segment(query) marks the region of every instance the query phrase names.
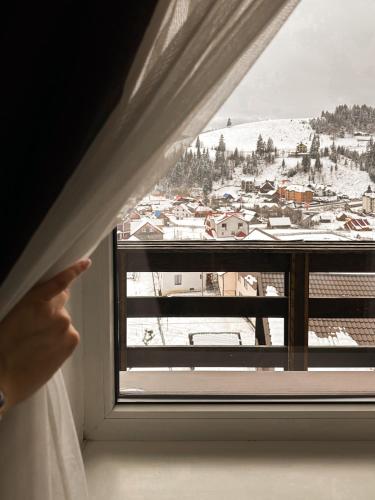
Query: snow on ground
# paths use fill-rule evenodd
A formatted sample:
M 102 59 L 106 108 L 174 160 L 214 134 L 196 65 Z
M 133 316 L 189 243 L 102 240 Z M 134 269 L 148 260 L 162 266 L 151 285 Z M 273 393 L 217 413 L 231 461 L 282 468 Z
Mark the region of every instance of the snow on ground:
M 295 118 L 293 119 L 278 119 L 253 122 L 242 124 L 206 132 L 200 134 L 201 148 L 214 148 L 218 145 L 221 135 L 223 135 L 227 150 L 232 151 L 237 147 L 239 151 L 247 153 L 255 150 L 259 134 L 261 134 L 265 142 L 270 137 L 272 138 L 276 147 L 281 151 L 288 151 L 295 150 L 297 144 L 302 142 L 310 147 L 314 132 L 309 123 L 309 118 Z M 367 142 L 352 136 L 353 137 L 337 138 L 335 140 L 336 146 L 343 146 L 361 152 L 365 151 Z M 332 143 L 332 139 L 329 135 L 320 134 L 320 147 L 329 147 Z M 212 149 L 210 154 L 214 157 L 214 152 Z M 196 144 L 194 139 L 192 145 Z
M 179 226 L 198 227 L 204 227 L 204 223 L 205 219 L 204 217 L 195 217 L 179 219 L 172 215 L 171 216 L 170 214 L 169 219 L 171 223 Z
M 269 120 L 247 123 L 200 134 L 200 140 L 203 148 L 213 148 L 217 146 L 219 142 L 221 134 L 223 135 L 227 150 L 233 151 L 237 147 L 239 151 L 250 152 L 256 149 L 256 145 L 259 134 L 267 141 L 268 137 L 272 138 L 276 147 L 281 150 L 289 150 L 294 149 L 298 143 L 302 141 L 306 143 L 312 141 L 313 131 L 309 124 L 309 119 L 287 119 Z
M 127 294 L 129 297 L 136 296 L 155 296 L 155 292 L 153 280 L 153 272 L 138 272 L 136 273 L 127 273 L 127 281 L 126 285 L 127 289 Z
M 253 325 L 244 318 L 222 318 L 200 317 L 170 317 L 168 318 L 160 318 L 160 325 L 165 342 L 165 345 L 189 345 L 189 333 L 204 333 L 211 332 L 212 334 L 222 332 L 231 333 L 240 333 L 241 339 L 243 345 L 255 345 L 255 331 Z M 128 345 L 143 345 L 143 339 L 146 329 L 153 330 L 155 336 L 148 345 L 164 345 L 160 331 L 158 322 L 156 318 L 127 318 L 127 333 Z M 213 345 L 223 345 L 219 340 L 218 335 L 213 335 Z M 228 345 L 233 345 L 233 339 Z
M 309 123 L 309 119 L 281 119 L 279 120 L 268 120 L 243 124 L 204 133 L 199 136 L 203 146 L 210 148 L 210 154 L 214 159 L 215 153 L 214 149 L 218 144 L 221 133 L 224 137 L 227 150 L 232 152 L 236 148 L 246 154 L 255 150 L 259 133 L 266 141 L 270 136 L 281 155 L 273 165 L 268 165 L 258 174 L 256 181 L 287 179 L 287 172 L 296 166 L 297 161 L 301 162 L 301 158 L 288 157 L 289 152 L 295 151 L 297 144 L 301 142 L 305 143 L 309 150 L 314 132 Z M 347 195 L 351 198 L 357 198 L 361 196 L 369 184 L 375 189 L 375 184 L 371 182 L 366 172 L 350 166 L 350 162 L 346 165 L 340 163 L 337 171 L 331 167 L 332 163 L 328 158 L 322 158 L 323 168 L 321 174 L 317 174 L 314 182 L 324 184 L 331 184 L 336 191 Z M 229 193 L 236 198 L 240 189 L 240 179 L 243 175 L 241 167 L 235 171 L 234 179 L 223 184 L 215 183 L 213 193 L 218 196 Z M 353 136 L 335 139 L 336 146 L 343 146 L 361 153 L 365 151 L 367 142 Z M 299 173 L 289 179 L 294 183 L 308 184 L 308 174 Z M 320 138 L 320 148 L 329 147 L 332 143 L 332 137 L 322 134 Z M 280 167 L 284 158 L 285 168 Z
M 152 330 L 152 339 L 148 345 L 163 345 L 163 336 L 166 345 L 189 345 L 188 333 L 208 333 L 213 335 L 213 345 L 221 345 L 227 341 L 228 345 L 233 345 L 235 336 L 224 337 L 213 334 L 220 332 L 231 333 L 240 333 L 242 345 L 255 345 L 255 332 L 253 323 L 244 318 L 212 318 L 208 317 L 198 318 L 192 317 L 188 318 L 184 317 L 172 317 L 168 318 L 159 318 L 160 322 L 155 318 L 127 318 L 127 337 L 129 345 L 144 345 L 143 341 L 145 334 L 145 330 Z M 155 296 L 153 280 L 156 273 L 140 272 L 142 273 L 129 273 L 127 281 L 127 292 L 128 296 Z

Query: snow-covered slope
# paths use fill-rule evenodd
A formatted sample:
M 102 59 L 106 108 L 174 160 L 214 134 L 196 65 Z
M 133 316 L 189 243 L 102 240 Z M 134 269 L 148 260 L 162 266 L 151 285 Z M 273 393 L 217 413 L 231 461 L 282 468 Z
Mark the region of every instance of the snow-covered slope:
M 227 150 L 232 151 L 237 147 L 239 151 L 250 152 L 255 150 L 258 137 L 260 133 L 265 141 L 270 137 L 272 138 L 275 146 L 281 151 L 288 151 L 295 150 L 297 144 L 303 141 L 309 148 L 314 132 L 309 123 L 309 118 L 296 118 L 294 119 L 278 119 L 253 122 L 224 128 L 212 131 L 202 133 L 199 135 L 202 147 L 211 149 L 217 146 L 221 135 L 223 135 Z M 358 150 L 359 152 L 364 150 L 366 146 L 366 141 L 360 141 L 355 137 L 347 137 L 345 138 L 337 138 L 335 141 L 337 146 L 342 145 L 349 148 Z M 320 147 L 330 146 L 332 142 L 332 138 L 326 135 L 320 135 Z M 195 140 L 192 145 L 195 146 Z
M 221 134 L 223 134 L 227 149 L 232 151 L 237 147 L 239 151 L 251 151 L 255 150 L 259 133 L 266 141 L 270 136 L 273 140 L 275 145 L 278 149 L 295 149 L 297 143 L 302 141 L 306 143 L 312 140 L 313 131 L 309 124 L 309 118 L 304 119 L 285 119 L 269 120 L 247 123 L 203 133 L 199 136 L 203 146 L 210 148 L 218 145 Z

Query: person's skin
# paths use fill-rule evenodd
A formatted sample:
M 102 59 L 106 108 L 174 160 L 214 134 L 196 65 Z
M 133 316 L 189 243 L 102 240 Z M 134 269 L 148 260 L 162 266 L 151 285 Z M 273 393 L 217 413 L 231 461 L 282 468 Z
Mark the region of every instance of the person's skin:
M 19 402 L 29 397 L 46 382 L 72 353 L 79 341 L 79 334 L 72 325 L 70 316 L 65 308 L 69 295 L 68 286 L 89 267 L 91 262 L 88 258 L 78 262 L 48 281 L 33 287 L 0 323 L 0 389 L 5 395 L 5 404 L 0 413 L 4 413 Z

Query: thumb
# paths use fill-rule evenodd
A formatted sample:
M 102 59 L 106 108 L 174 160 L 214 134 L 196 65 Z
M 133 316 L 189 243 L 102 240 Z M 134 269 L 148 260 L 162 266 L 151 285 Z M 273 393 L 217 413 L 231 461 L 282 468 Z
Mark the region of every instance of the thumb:
M 33 289 L 33 295 L 42 300 L 48 301 L 63 291 L 81 274 L 88 269 L 91 265 L 91 259 L 84 259 L 79 261 L 74 264 L 49 280 L 43 283 L 36 285 Z

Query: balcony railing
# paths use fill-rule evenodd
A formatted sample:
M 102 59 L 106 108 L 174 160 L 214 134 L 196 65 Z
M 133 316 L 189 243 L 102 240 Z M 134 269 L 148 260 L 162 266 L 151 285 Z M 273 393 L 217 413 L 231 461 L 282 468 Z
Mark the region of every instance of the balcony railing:
M 298 371 L 316 368 L 375 367 L 375 347 L 313 347 L 308 345 L 308 318 L 375 318 L 375 298 L 315 298 L 309 297 L 309 275 L 316 272 L 333 273 L 366 273 L 375 272 L 374 246 L 370 243 L 358 242 L 319 243 L 257 242 L 180 242 L 156 241 L 140 243 L 136 242 L 117 243 L 116 256 L 116 286 L 118 321 L 118 350 L 120 371 L 132 368 L 187 367 L 281 367 L 285 370 Z M 194 345 L 178 346 L 158 346 L 136 347 L 127 345 L 127 318 L 176 317 L 223 317 L 284 318 L 284 346 L 198 346 Z M 134 272 L 249 272 L 278 272 L 284 275 L 284 296 L 265 297 L 128 297 L 126 287 L 127 273 Z

